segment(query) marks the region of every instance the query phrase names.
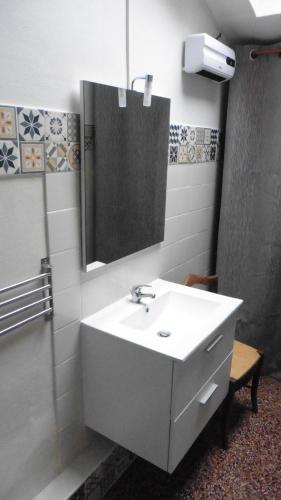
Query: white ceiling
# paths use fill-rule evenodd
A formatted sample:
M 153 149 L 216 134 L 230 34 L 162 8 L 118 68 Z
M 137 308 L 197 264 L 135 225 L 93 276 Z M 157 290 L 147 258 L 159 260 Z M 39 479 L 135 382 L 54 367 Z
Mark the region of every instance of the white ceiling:
M 217 23 L 219 29 L 224 35 L 222 41 L 227 38 L 227 41 L 236 43 L 255 42 L 260 43 L 281 41 L 281 14 L 272 15 L 264 17 L 256 17 L 249 0 L 205 0 L 205 1 Z M 262 0 L 266 2 L 268 0 Z

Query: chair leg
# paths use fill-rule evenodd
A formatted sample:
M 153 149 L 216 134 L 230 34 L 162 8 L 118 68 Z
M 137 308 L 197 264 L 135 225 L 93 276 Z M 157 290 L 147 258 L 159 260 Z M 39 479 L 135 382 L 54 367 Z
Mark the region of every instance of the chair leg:
M 234 383 L 230 382 L 228 394 L 227 395 L 224 402 L 223 417 L 223 426 L 222 424 L 223 430 L 222 438 L 223 442 L 223 447 L 225 450 L 228 449 L 228 435 L 229 423 L 231 412 L 232 405 L 234 397 L 235 390 Z
M 257 391 L 258 389 L 261 372 L 261 370 L 263 362 L 263 354 L 261 354 L 261 357 L 258 363 L 255 371 L 253 376 L 251 388 L 251 396 L 252 406 L 253 412 L 257 413 L 258 412 L 257 395 Z

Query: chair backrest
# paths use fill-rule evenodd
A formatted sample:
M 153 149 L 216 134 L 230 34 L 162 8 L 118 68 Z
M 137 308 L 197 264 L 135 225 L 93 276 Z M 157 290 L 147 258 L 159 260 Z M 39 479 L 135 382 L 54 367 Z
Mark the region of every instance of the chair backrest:
M 218 280 L 218 275 L 212 275 L 206 276 L 194 274 L 188 274 L 185 278 L 183 282 L 183 285 L 188 286 L 192 286 L 196 284 L 206 285 L 210 291 L 215 292 L 217 292 Z

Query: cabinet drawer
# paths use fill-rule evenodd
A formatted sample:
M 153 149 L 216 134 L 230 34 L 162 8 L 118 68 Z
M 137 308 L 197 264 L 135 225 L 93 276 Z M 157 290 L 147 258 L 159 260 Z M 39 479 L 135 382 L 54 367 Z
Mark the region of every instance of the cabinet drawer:
M 172 419 L 176 418 L 182 410 L 200 389 L 232 350 L 236 320 L 236 313 L 227 319 L 225 323 L 218 328 L 207 341 L 206 341 L 184 362 L 174 362 L 173 386 L 172 401 Z
M 176 419 L 171 422 L 171 428 L 168 472 L 172 473 L 178 464 L 221 403 L 227 394 L 229 385 L 229 375 L 231 363 L 231 353 L 188 405 Z

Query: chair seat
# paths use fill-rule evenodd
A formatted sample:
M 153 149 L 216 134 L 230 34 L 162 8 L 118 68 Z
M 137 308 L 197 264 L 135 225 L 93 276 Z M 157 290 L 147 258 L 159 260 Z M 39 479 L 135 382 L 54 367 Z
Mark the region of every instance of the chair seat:
M 258 412 L 257 393 L 264 355 L 263 352 L 245 344 L 235 340 L 233 344 L 233 353 L 229 387 L 228 393 L 224 402 L 223 421 L 223 443 L 224 449 L 228 449 L 228 438 L 227 434 L 228 430 L 228 425 L 231 408 L 235 392 L 244 386 L 251 389 L 252 410 L 256 413 Z M 184 279 L 183 284 L 187 286 L 192 286 L 195 284 L 200 284 L 207 285 L 209 289 L 213 288 L 213 291 L 217 291 L 218 275 L 207 276 L 192 274 L 190 274 Z M 251 385 L 249 387 L 248 382 L 252 379 Z
M 236 381 L 240 379 L 260 360 L 261 356 L 259 352 L 254 348 L 238 341 L 234 340 L 233 349 L 233 355 L 232 360 L 231 371 L 230 376 L 231 380 Z

